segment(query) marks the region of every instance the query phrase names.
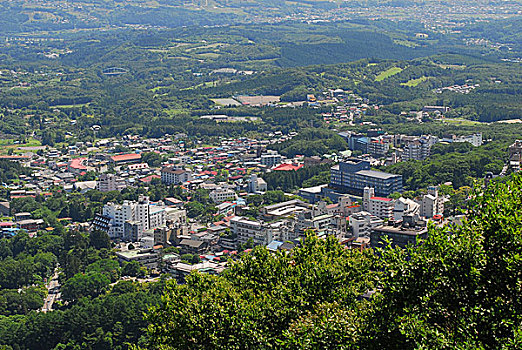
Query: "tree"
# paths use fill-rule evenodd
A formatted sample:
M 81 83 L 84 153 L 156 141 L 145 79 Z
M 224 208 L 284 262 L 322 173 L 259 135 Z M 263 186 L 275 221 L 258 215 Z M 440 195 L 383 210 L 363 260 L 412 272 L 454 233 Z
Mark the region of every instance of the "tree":
M 322 241 L 309 233 L 302 247 L 294 249 L 293 255 L 280 252 L 273 255 L 263 247 L 257 247 L 220 276 L 213 276 L 196 273 L 188 276 L 184 286 L 169 282 L 162 304 L 152 308 L 147 318 L 149 322 L 150 348 L 154 349 L 163 346 L 174 349 L 230 349 L 284 347 L 294 343 L 298 324 L 303 328 L 306 322 L 317 315 L 316 311 L 321 308 L 326 311 L 333 303 L 345 307 L 351 307 L 358 303 L 357 297 L 372 287 L 371 256 L 364 252 L 344 250 L 332 236 Z
M 109 249 L 111 248 L 110 239 L 108 235 L 105 231 L 97 230 L 93 230 L 90 234 L 89 238 L 90 242 L 90 245 L 94 247 L 96 249 L 103 249 L 101 248 Z
M 66 301 L 76 301 L 83 297 L 95 297 L 106 291 L 110 283 L 110 279 L 105 275 L 101 273 L 92 271 L 87 273 L 78 273 L 64 283 L 62 290 L 62 298 Z

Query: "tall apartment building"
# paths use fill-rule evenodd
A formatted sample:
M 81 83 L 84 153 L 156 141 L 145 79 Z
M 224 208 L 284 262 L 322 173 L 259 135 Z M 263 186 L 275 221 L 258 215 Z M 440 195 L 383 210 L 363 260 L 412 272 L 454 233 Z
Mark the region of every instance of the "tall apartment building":
M 188 181 L 192 180 L 192 174 L 190 170 L 188 170 L 177 168 L 170 167 L 166 167 L 161 169 L 161 180 L 164 184 L 171 185 L 171 184 L 178 185 Z
M 431 150 L 431 146 L 427 143 L 419 140 L 415 140 L 415 141 L 408 143 L 404 148 L 402 155 L 402 161 L 417 160 L 423 160 L 427 159 L 430 155 Z
M 378 171 L 370 170 L 370 162 L 357 159 L 350 159 L 336 165 L 331 168 L 331 177 L 330 186 L 344 193 L 354 193 L 362 196 L 365 187 L 370 187 L 374 188 L 375 194 L 381 196 L 387 196 L 395 192 L 402 192 L 402 176 Z
M 165 225 L 166 220 L 165 211 L 165 207 L 159 206 L 151 205 L 148 197 L 142 195 L 138 201 L 124 201 L 121 205 L 110 202 L 104 205 L 102 215 L 96 217 L 93 223 L 95 228 L 107 231 L 111 239 L 119 239 L 132 240 L 141 238 L 144 232 L 150 229 Z
M 372 138 L 368 144 L 367 145 L 367 153 L 375 157 L 382 157 L 386 155 L 390 147 L 390 144 L 379 138 Z
M 382 197 L 376 197 L 375 195 L 374 188 L 366 187 L 363 193 L 363 210 L 364 210 L 380 218 L 393 218 L 394 200 L 390 198 Z
M 427 218 L 431 218 L 436 215 L 443 215 L 444 211 L 444 204 L 446 200 L 444 197 L 439 196 L 438 192 L 438 188 L 435 186 L 429 186 L 428 189 L 428 194 L 424 195 L 421 200 L 419 204 L 420 204 L 420 216 Z
M 117 176 L 113 174 L 103 173 L 105 174 L 101 174 L 97 182 L 97 190 L 101 192 L 117 191 L 121 190 L 126 187 L 125 182 L 117 177 Z

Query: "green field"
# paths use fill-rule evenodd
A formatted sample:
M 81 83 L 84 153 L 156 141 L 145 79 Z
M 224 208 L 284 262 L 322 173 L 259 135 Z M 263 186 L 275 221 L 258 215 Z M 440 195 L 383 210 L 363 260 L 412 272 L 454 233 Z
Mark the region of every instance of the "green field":
M 412 87 L 416 87 L 417 86 L 421 83 L 429 79 L 428 77 L 424 76 L 416 79 L 412 79 L 404 83 L 401 83 L 402 86 Z
M 380 73 L 380 74 L 376 76 L 375 81 L 382 81 L 387 78 L 399 73 L 402 72 L 403 69 L 399 67 L 392 67 Z

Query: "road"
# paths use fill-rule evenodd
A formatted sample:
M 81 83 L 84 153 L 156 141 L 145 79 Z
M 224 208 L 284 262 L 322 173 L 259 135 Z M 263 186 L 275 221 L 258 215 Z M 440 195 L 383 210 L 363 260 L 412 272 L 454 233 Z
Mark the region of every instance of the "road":
M 42 308 L 42 312 L 52 311 L 53 309 L 52 307 L 54 302 L 60 298 L 61 294 L 59 290 L 60 285 L 58 279 L 58 267 L 57 267 L 54 272 L 53 276 L 52 277 L 51 276 L 49 281 L 46 285 L 47 291 L 48 289 L 48 294 L 44 301 L 44 305 Z

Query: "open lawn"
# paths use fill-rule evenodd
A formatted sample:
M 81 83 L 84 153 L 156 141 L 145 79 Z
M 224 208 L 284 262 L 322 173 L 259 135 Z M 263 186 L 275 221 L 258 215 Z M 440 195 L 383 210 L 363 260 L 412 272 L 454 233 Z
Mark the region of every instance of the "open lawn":
M 376 76 L 375 81 L 382 81 L 387 78 L 399 73 L 402 72 L 403 69 L 399 67 L 392 67 L 380 73 L 380 74 Z
M 416 79 L 412 79 L 404 83 L 401 83 L 402 86 L 412 87 L 416 87 L 417 86 L 421 83 L 427 80 L 429 78 L 424 76 Z

